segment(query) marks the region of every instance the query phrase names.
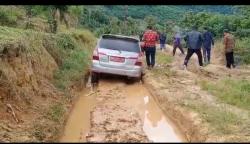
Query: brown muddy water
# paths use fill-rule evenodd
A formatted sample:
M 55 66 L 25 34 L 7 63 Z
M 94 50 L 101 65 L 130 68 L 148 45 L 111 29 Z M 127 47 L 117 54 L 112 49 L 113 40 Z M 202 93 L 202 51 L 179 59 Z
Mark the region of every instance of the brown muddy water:
M 82 92 L 79 99 L 76 103 L 67 121 L 62 138 L 61 137 L 60 142 L 80 142 L 81 138 L 84 142 L 85 141 L 85 137 L 80 137 L 86 135 L 90 129 L 90 112 L 94 107 L 96 103 L 95 97 L 93 96 L 87 96 L 86 97 L 85 92 Z
M 118 85 L 122 85 L 121 90 L 126 96 L 126 100 L 128 105 L 135 108 L 137 112 L 138 112 L 143 123 L 143 130 L 149 139 L 154 142 L 183 142 L 185 141 L 181 136 L 180 132 L 176 128 L 172 122 L 166 117 L 149 92 L 144 85 L 139 83 L 127 84 L 123 81 L 118 79 L 101 79 L 99 86 L 100 89 L 110 88 L 114 87 Z M 89 132 L 90 128 L 90 111 L 94 109 L 95 105 L 97 104 L 95 95 L 86 96 L 86 93 L 82 93 L 79 99 L 75 105 L 66 124 L 65 128 L 64 133 L 60 140 L 62 142 L 80 142 L 80 140 L 84 142 L 87 140 L 83 137 L 80 136 L 85 136 Z
M 154 100 L 150 93 L 149 92 L 143 85 L 139 84 L 134 84 L 136 85 L 129 85 L 125 87 L 125 91 L 127 91 L 128 95 L 128 103 L 132 106 L 136 107 L 137 112 L 140 114 L 141 118 L 143 121 L 143 129 L 146 134 L 151 141 L 156 142 L 182 142 L 184 141 L 180 134 L 174 126 L 172 122 L 165 116 L 163 112 Z

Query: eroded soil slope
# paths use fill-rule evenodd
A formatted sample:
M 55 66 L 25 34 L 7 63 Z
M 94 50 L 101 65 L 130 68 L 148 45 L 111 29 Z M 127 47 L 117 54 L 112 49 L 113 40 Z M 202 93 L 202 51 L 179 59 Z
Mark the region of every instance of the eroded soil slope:
M 42 141 L 53 141 L 57 138 L 64 123 L 65 118 L 72 99 L 71 94 L 61 90 L 58 85 L 55 84 L 55 75 L 59 77 L 56 73 L 64 64 L 64 60 L 69 58 L 74 51 L 78 50 L 80 54 L 82 49 L 78 49 L 74 44 L 79 44 L 74 39 L 75 36 L 81 42 L 85 40 L 83 43 L 90 43 L 84 37 L 78 38 L 78 34 L 74 34 L 74 38 L 69 34 L 60 34 L 56 35 L 28 30 L 16 29 L 14 28 L 0 27 L 1 38 L 0 45 L 0 141 L 7 142 L 19 142 Z M 77 80 L 81 81 L 83 79 L 80 78 Z M 86 47 L 83 44 L 81 48 Z M 70 66 L 68 69 L 72 70 Z

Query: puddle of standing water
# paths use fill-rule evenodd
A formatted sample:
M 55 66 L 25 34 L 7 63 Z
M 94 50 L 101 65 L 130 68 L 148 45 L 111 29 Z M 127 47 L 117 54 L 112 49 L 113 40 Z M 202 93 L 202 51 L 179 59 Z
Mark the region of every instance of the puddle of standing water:
M 71 113 L 64 130 L 64 133 L 61 139 L 61 142 L 84 142 L 86 141 L 85 136 L 90 129 L 90 112 L 94 107 L 96 103 L 95 96 L 93 95 L 89 96 L 85 96 L 83 92 L 78 101 L 76 103 Z
M 150 140 L 154 142 L 184 142 L 184 139 L 181 138 L 179 132 L 178 134 L 176 130 L 171 123 L 165 116 L 148 91 L 143 85 L 136 83 L 128 85 L 124 84 L 122 81 L 118 81 L 110 79 L 108 80 L 101 80 L 99 90 L 103 91 L 119 86 L 123 92 L 126 96 L 128 101 L 128 105 L 135 108 L 143 121 L 143 129 L 145 133 Z M 94 107 L 97 103 L 95 95 L 87 96 L 83 93 L 82 95 L 76 103 L 74 107 L 68 120 L 64 130 L 64 134 L 60 141 L 63 142 L 86 142 L 85 135 L 89 132 L 90 128 L 90 112 Z
M 177 132 L 170 123 L 171 123 L 165 116 L 162 111 L 156 103 L 146 88 L 141 85 L 137 84 L 138 85 L 130 85 L 125 88 L 126 94 L 127 94 L 128 102 L 131 106 L 135 106 L 137 111 L 138 111 L 143 121 L 143 129 L 145 133 L 151 141 L 156 142 L 183 142 L 183 139 L 177 133 Z

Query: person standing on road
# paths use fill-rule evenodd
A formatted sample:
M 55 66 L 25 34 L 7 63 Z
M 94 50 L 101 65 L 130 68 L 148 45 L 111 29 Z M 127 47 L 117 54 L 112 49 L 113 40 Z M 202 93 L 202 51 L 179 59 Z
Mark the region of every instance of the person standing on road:
M 181 44 L 181 37 L 180 33 L 176 32 L 173 38 L 174 39 L 173 44 L 173 57 L 175 54 L 177 46 L 178 47 L 183 55 L 185 55 L 184 51 Z
M 201 66 L 203 66 L 202 55 L 201 51 L 202 41 L 202 35 L 201 33 L 197 31 L 197 27 L 195 26 L 193 26 L 192 31 L 188 32 L 186 38 L 185 38 L 187 43 L 187 47 L 188 49 L 187 54 L 184 61 L 184 69 L 188 68 L 187 67 L 188 62 L 191 57 L 194 54 L 192 53 L 196 53 L 198 57 L 200 67 Z
M 143 37 L 144 46 L 146 55 L 146 60 L 148 68 L 150 69 L 154 67 L 155 63 L 156 46 L 156 44 L 157 44 L 159 40 L 159 36 L 157 32 L 152 30 L 152 26 L 148 26 L 147 29 L 144 34 Z
M 203 52 L 204 62 L 205 64 L 209 64 L 210 63 L 211 47 L 212 46 L 214 46 L 214 42 L 212 33 L 210 31 L 209 32 L 207 27 L 206 27 L 204 28 L 205 32 L 203 34 Z
M 235 46 L 235 40 L 233 35 L 229 33 L 229 32 L 226 28 L 224 31 L 224 47 L 226 59 L 226 67 L 230 69 L 232 65 L 233 68 L 235 68 L 234 59 L 233 50 Z
M 167 38 L 165 33 L 161 33 L 160 36 L 160 49 L 162 50 L 166 48 L 165 46 L 166 40 Z

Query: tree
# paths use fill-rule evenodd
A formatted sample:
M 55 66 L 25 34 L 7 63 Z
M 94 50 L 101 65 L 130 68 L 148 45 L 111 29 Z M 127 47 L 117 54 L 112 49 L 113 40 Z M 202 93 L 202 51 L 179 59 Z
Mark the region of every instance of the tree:
M 244 15 L 249 18 L 250 14 L 250 6 L 249 5 L 245 5 L 243 6 L 237 6 L 240 10 L 240 12 Z
M 28 5 L 26 6 L 24 6 L 24 7 L 26 11 L 27 22 L 25 27 L 26 29 L 30 27 L 30 19 L 32 16 L 32 6 Z
M 51 31 L 54 33 L 58 32 L 57 31 L 58 23 L 62 22 L 63 20 L 65 23 L 67 28 L 69 28 L 69 23 L 67 19 L 68 11 L 68 6 L 64 5 L 51 5 L 53 6 L 49 6 L 50 11 L 51 9 L 52 15 L 52 19 L 50 16 L 49 20 L 51 24 Z M 58 22 L 58 18 L 59 16 L 59 20 Z
M 148 24 L 147 25 L 153 26 L 154 27 L 158 21 L 158 19 L 154 16 L 150 15 L 146 17 L 145 17 L 144 21 Z

